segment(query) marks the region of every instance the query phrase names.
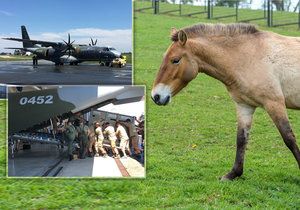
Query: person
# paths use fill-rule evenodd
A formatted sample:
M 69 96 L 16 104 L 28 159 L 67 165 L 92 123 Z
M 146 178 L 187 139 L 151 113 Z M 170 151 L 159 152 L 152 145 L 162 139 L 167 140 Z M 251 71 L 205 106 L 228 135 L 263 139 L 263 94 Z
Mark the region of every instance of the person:
M 104 135 L 103 137 L 102 127 L 101 127 L 99 122 L 96 122 L 95 125 L 95 143 L 96 157 L 100 156 L 100 152 L 102 153 L 103 157 L 105 157 L 106 159 L 107 155 L 106 151 L 103 147 Z
M 37 55 L 34 54 L 32 58 L 33 62 L 34 67 L 35 66 L 39 64 L 38 63 Z
M 120 158 L 118 150 L 116 147 L 116 141 L 117 139 L 113 125 L 112 127 L 109 122 L 105 122 L 104 125 L 104 129 L 103 134 L 108 136 L 108 138 L 110 142 L 112 151 L 113 151 L 115 159 L 116 158 Z
M 139 123 L 137 129 L 137 133 L 142 136 L 143 141 L 144 139 L 144 120 L 140 121 L 138 121 Z
M 89 131 L 88 142 L 88 157 L 93 157 L 94 155 L 94 151 L 96 150 L 95 146 L 96 142 L 95 127 L 95 123 L 97 122 L 94 122 L 89 128 L 90 133 Z
M 128 128 L 130 141 L 133 148 L 134 152 L 135 155 L 139 155 L 141 152 L 138 146 L 138 136 L 135 125 L 134 126 L 134 122 L 133 124 L 129 118 L 125 121 L 125 126 Z
M 78 133 L 78 137 L 80 149 L 80 157 L 81 159 L 85 159 L 85 158 L 87 151 L 88 140 L 89 132 L 89 127 L 84 124 L 84 120 L 82 119 L 81 119 L 79 124 L 80 125 L 76 127 L 76 129 Z
M 73 125 L 71 120 L 68 120 L 67 125 L 64 131 L 64 135 L 66 142 L 68 146 L 68 152 L 69 160 L 70 162 L 73 158 L 73 143 L 76 137 L 77 133 L 75 128 L 74 125 Z
M 121 150 L 123 154 L 123 158 L 127 158 L 126 152 L 126 148 L 129 152 L 130 155 L 129 144 L 129 138 L 125 129 L 118 120 L 116 123 L 117 130 L 116 128 L 116 136 L 119 137 L 120 141 L 120 144 Z

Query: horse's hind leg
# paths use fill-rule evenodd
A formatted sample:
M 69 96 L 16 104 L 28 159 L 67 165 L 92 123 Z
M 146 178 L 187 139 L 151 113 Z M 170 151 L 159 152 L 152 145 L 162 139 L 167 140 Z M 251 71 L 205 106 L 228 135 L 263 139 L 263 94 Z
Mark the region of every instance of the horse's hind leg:
M 246 146 L 248 140 L 249 132 L 251 127 L 253 114 L 255 110 L 255 107 L 252 107 L 248 105 L 242 104 L 237 104 L 237 112 L 238 124 L 237 137 L 237 141 L 236 156 L 234 165 L 231 171 L 227 174 L 222 177 L 221 180 L 232 180 L 237 177 L 241 176 L 243 174 L 243 170 L 244 158 Z
M 284 103 L 272 102 L 270 102 L 265 105 L 265 108 L 268 113 L 272 119 L 279 131 L 286 145 L 290 150 L 293 154 L 295 158 L 298 163 L 300 169 L 300 152 L 298 147 L 296 143 L 296 139 L 289 122 L 286 110 Z

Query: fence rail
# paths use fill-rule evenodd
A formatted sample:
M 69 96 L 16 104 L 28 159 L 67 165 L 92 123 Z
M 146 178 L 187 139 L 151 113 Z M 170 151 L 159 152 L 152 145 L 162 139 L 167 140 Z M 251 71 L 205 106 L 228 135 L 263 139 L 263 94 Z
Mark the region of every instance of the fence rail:
M 271 27 L 279 27 L 293 25 L 297 26 L 300 30 L 300 0 L 259 0 L 261 1 L 253 0 L 177 0 L 135 0 L 135 11 L 139 12 L 143 12 L 147 10 L 154 14 L 169 14 L 189 17 L 194 16 L 200 16 L 210 19 L 224 19 L 229 18 L 237 22 L 258 22 L 261 24 Z M 197 2 L 197 6 L 190 4 Z

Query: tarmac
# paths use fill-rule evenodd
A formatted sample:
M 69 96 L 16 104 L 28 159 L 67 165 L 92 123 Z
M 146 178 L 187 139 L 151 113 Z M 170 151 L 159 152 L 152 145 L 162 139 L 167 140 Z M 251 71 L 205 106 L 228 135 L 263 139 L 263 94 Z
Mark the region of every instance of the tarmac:
M 39 60 L 38 66 L 33 66 L 31 60 L 26 61 L 0 61 L 0 83 L 6 84 L 25 85 L 41 85 L 45 84 L 54 85 L 75 85 L 79 84 L 88 85 L 132 85 L 132 65 L 128 64 L 122 68 L 116 68 L 101 66 L 97 63 L 92 63 L 84 62 L 77 65 L 78 66 L 72 65 L 72 66 L 67 64 L 62 66 L 55 66 L 53 62 L 43 60 Z
M 105 157 L 87 157 L 84 159 L 77 159 L 69 161 L 66 156 L 66 149 L 58 149 L 58 147 L 54 145 L 42 144 L 32 144 L 31 149 L 21 150 L 16 153 L 14 158 L 8 158 L 8 177 L 63 177 L 67 178 L 72 177 L 116 178 L 128 177 L 139 178 L 145 177 L 145 170 L 144 166 L 134 159 L 130 157 L 123 159 L 115 159 L 111 157 L 103 158 Z
M 15 159 L 8 158 L 8 177 L 38 177 L 43 176 L 46 171 L 60 159 L 63 151 L 60 151 L 56 145 L 42 144 L 32 144 L 30 149 L 23 150 L 19 150 L 15 155 Z

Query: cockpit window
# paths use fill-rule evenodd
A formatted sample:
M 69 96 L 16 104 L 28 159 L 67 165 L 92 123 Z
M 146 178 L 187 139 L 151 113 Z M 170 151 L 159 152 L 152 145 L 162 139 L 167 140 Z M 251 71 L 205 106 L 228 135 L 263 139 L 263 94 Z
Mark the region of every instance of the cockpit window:
M 109 50 L 117 50 L 114 48 L 109 48 Z

